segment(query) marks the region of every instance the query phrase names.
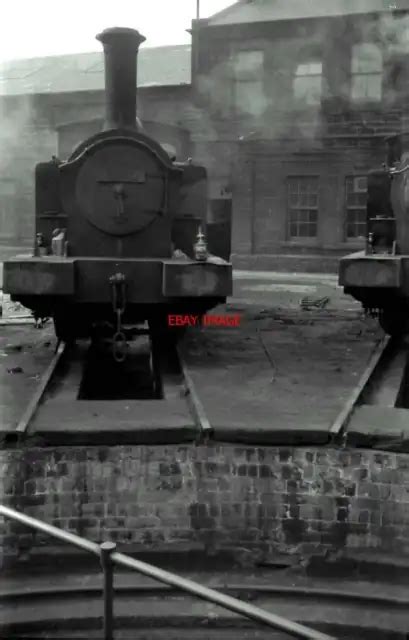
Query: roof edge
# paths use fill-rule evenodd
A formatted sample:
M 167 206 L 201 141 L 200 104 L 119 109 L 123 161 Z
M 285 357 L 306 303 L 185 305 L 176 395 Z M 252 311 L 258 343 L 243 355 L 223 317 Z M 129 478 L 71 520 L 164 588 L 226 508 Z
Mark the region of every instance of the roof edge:
M 398 7 L 391 9 L 391 7 L 381 6 L 376 8 L 370 7 L 359 7 L 359 11 L 355 11 L 350 7 L 346 10 L 340 10 L 329 14 L 324 12 L 324 10 L 320 11 L 314 15 L 288 15 L 284 17 L 274 17 L 256 16 L 247 21 L 240 20 L 226 21 L 217 22 L 222 18 L 228 17 L 228 14 L 236 9 L 236 13 L 248 5 L 257 4 L 257 0 L 238 0 L 238 1 L 221 11 L 212 15 L 208 19 L 208 24 L 203 26 L 211 28 L 224 27 L 230 27 L 247 25 L 265 23 L 272 23 L 291 22 L 299 20 L 318 20 L 352 16 L 360 16 L 382 14 L 386 13 L 401 14 L 408 14 L 409 7 L 405 8 Z
M 210 23 L 214 18 L 224 17 L 223 16 L 229 13 L 232 9 L 241 4 L 245 4 L 246 3 L 242 1 L 244 0 L 235 0 L 237 1 L 233 3 L 227 7 L 226 7 L 222 10 L 214 14 L 212 14 L 208 19 Z
M 37 60 L 41 60 L 45 62 L 52 59 L 60 59 L 65 58 L 100 54 L 103 56 L 103 50 L 93 51 L 52 54 L 44 56 L 39 56 L 16 58 L 12 58 L 0 60 L 0 66 L 12 63 L 16 63 L 33 62 Z M 192 49 L 192 44 L 175 44 L 173 45 L 147 46 L 141 46 L 139 52 L 143 52 L 145 50 L 158 50 L 182 48 L 187 49 Z
M 67 91 L 44 91 L 21 93 L 23 92 L 9 93 L 2 93 L 0 88 L 0 100 L 11 98 L 22 98 L 43 97 L 55 95 L 61 95 L 59 96 L 84 93 L 84 94 L 99 93 L 104 93 L 105 90 L 102 86 L 101 88 L 81 89 L 75 89 Z M 138 91 L 143 90 L 153 90 L 187 88 L 192 86 L 192 82 L 183 82 L 179 83 L 162 84 L 160 83 L 154 84 L 142 84 L 137 86 Z

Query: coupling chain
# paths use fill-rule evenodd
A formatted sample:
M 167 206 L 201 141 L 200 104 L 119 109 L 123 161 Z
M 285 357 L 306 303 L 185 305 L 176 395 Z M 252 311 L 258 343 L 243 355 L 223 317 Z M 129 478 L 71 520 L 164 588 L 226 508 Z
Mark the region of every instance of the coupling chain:
M 117 362 L 122 362 L 126 359 L 128 346 L 125 334 L 122 329 L 122 317 L 126 307 L 125 286 L 125 275 L 118 273 L 110 278 L 110 282 L 112 286 L 112 299 L 113 307 L 116 318 L 116 330 L 113 336 L 113 342 L 112 349 L 114 360 Z

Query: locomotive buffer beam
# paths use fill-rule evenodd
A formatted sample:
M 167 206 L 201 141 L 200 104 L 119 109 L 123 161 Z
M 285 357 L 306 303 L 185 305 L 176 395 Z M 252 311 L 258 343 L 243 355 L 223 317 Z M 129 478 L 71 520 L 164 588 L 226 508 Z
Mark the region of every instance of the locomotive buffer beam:
M 339 413 L 330 430 L 334 443 L 342 442 L 347 445 L 362 446 L 385 449 L 409 450 L 409 337 L 396 338 L 385 337 L 377 346 L 363 374 Z

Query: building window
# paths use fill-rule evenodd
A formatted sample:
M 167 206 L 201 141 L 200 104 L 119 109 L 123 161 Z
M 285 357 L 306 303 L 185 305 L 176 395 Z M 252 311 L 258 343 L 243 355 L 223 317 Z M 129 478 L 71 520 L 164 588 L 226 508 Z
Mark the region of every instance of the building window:
M 288 220 L 288 233 L 289 239 L 310 238 L 317 238 L 318 214 L 318 177 L 290 177 L 287 181 L 287 198 Z
M 16 234 L 15 203 L 16 190 L 14 181 L 5 179 L 0 179 L 0 238 L 5 239 L 14 238 Z
M 380 49 L 377 45 L 369 43 L 353 46 L 352 53 L 351 76 L 351 96 L 352 100 L 357 102 L 368 101 L 380 101 L 382 97 L 382 86 L 383 64 L 382 53 Z
M 346 240 L 364 239 L 366 234 L 366 215 L 367 211 L 366 207 L 367 197 L 367 178 L 363 176 L 346 177 Z
M 242 51 L 235 54 L 230 61 L 232 66 L 233 84 L 233 94 L 232 99 L 235 111 L 250 114 L 257 116 L 262 114 L 267 106 L 264 94 L 264 51 Z
M 298 64 L 293 81 L 293 91 L 295 100 L 298 102 L 310 105 L 315 105 L 320 104 L 322 92 L 322 63 L 317 61 L 309 61 Z

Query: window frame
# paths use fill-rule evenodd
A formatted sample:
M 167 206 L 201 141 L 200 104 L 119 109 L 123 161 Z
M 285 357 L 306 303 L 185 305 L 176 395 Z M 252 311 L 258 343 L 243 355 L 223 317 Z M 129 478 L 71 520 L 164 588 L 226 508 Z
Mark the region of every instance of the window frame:
M 366 104 L 381 105 L 384 95 L 384 74 L 385 64 L 384 53 L 380 44 L 373 41 L 366 41 L 364 42 L 357 42 L 351 46 L 350 67 L 350 100 L 351 104 L 358 107 Z M 354 51 L 358 48 L 363 48 L 369 45 L 377 49 L 380 59 L 380 66 L 378 70 L 354 70 L 354 64 L 356 61 L 358 68 L 359 66 L 360 59 L 354 57 Z M 354 79 L 359 78 L 370 78 L 376 76 L 379 80 L 379 85 L 380 93 L 379 98 L 364 96 L 354 97 Z
M 351 244 L 363 244 L 365 241 L 365 232 L 363 236 L 348 236 L 348 228 L 351 224 L 356 226 L 365 225 L 366 229 L 367 206 L 366 205 L 367 181 L 367 175 L 357 174 L 350 174 L 345 176 L 344 183 L 344 242 Z M 362 180 L 362 178 L 366 180 L 365 190 L 348 191 L 348 181 Z M 355 204 L 351 205 L 348 204 L 348 197 L 351 193 L 355 195 L 365 194 L 365 199 L 364 204 L 360 205 Z M 351 222 L 348 219 L 348 214 L 351 210 L 356 211 L 358 210 L 363 212 L 363 222 L 357 223 L 355 221 Z
M 286 180 L 286 242 L 294 244 L 316 244 L 319 240 L 319 230 L 320 190 L 320 176 L 317 174 L 302 175 L 299 174 L 295 175 L 287 175 Z M 292 211 L 300 212 L 305 211 L 311 212 L 313 209 L 316 213 L 316 218 L 315 222 L 297 220 L 295 223 L 298 230 L 301 224 L 311 225 L 315 225 L 315 235 L 304 236 L 291 234 L 291 227 L 294 223 L 291 219 L 291 215 Z M 290 194 L 299 196 L 303 193 L 307 195 L 315 195 L 317 204 L 313 205 L 308 204 L 304 205 L 297 204 L 297 206 L 292 205 L 290 201 Z M 300 181 L 315 181 L 315 189 L 312 193 L 308 188 L 305 192 L 300 192 Z M 290 186 L 292 181 L 297 181 L 297 192 L 290 192 Z
M 0 241 L 13 240 L 17 238 L 18 233 L 17 222 L 17 218 L 15 212 L 14 202 L 17 196 L 17 184 L 15 179 L 2 177 L 0 179 L 0 201 L 11 203 L 10 214 L 14 222 L 13 227 L 10 232 L 4 232 L 2 223 L 4 214 L 1 213 L 1 207 L 0 210 Z M 1 185 L 8 184 L 12 185 L 13 193 L 6 194 L 2 194 Z
M 230 109 L 229 111 L 235 115 L 240 115 L 245 117 L 252 114 L 241 110 L 238 106 L 237 95 L 237 85 L 245 86 L 254 85 L 259 85 L 260 93 L 264 95 L 265 77 L 265 48 L 245 48 L 236 50 L 231 52 L 229 57 L 230 71 Z M 235 65 L 235 63 L 240 56 L 244 54 L 257 54 L 257 53 L 261 54 L 261 63 L 259 68 L 260 76 L 256 70 L 250 70 L 241 72 L 244 77 L 239 77 L 240 73 Z
M 324 66 L 322 58 L 315 55 L 306 58 L 306 60 L 298 63 L 293 74 L 292 83 L 292 94 L 295 105 L 310 108 L 316 108 L 321 105 L 323 97 L 323 83 L 324 79 L 323 72 Z M 316 102 L 310 102 L 296 96 L 295 88 L 297 79 L 301 78 L 320 78 L 319 97 Z M 318 64 L 320 65 L 321 69 L 320 73 L 306 73 L 302 74 L 298 73 L 299 68 Z

